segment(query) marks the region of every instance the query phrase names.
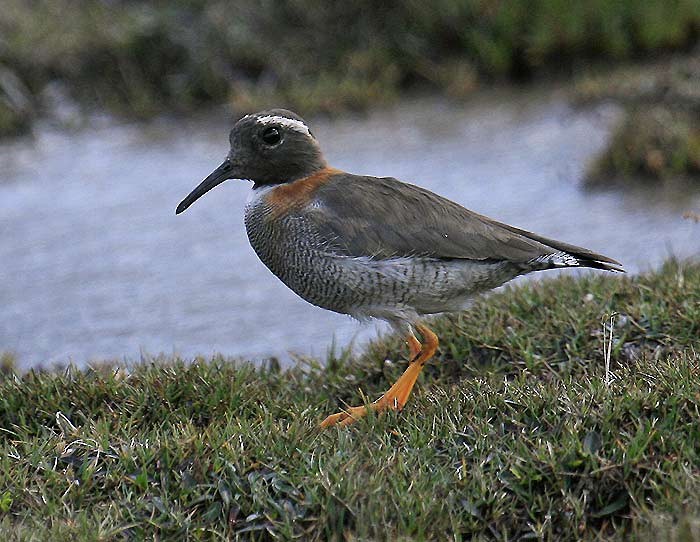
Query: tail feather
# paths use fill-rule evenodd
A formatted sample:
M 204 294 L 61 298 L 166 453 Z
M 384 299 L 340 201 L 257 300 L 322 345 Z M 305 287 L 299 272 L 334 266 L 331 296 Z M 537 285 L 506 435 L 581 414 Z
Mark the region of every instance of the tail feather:
M 622 264 L 610 258 L 598 255 L 589 251 L 582 252 L 566 251 L 558 250 L 558 251 L 546 254 L 533 259 L 530 263 L 536 266 L 537 270 L 541 270 L 570 267 L 580 267 L 591 268 L 615 272 L 625 272 Z
M 543 267 L 536 267 L 536 269 L 549 269 L 569 267 L 584 267 L 624 273 L 625 271 L 621 263 L 609 257 L 594 252 L 588 249 L 542 236 L 506 224 L 502 225 L 507 229 L 537 242 L 549 249 L 531 260 L 530 264 L 539 264 Z

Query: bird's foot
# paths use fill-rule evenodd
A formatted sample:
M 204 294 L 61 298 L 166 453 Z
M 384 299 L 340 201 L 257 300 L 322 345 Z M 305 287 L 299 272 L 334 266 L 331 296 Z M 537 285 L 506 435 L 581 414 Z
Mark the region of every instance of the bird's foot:
M 382 412 L 389 409 L 397 410 L 401 410 L 402 407 L 398 405 L 398 402 L 390 403 L 383 395 L 380 399 L 368 405 L 364 405 L 355 407 L 350 407 L 338 413 L 330 415 L 321 422 L 320 427 L 325 428 L 331 427 L 336 425 L 340 427 L 349 425 L 366 415 L 369 411 Z
M 346 426 L 351 424 L 366 415 L 369 411 L 382 412 L 388 410 L 392 410 L 401 411 L 408 400 L 413 387 L 425 363 L 417 360 L 411 364 L 396 382 L 384 395 L 374 402 L 370 404 L 356 407 L 351 407 L 340 412 L 329 416 L 321 423 L 320 427 L 325 428 L 335 426 Z
M 408 399 L 419 375 L 427 361 L 433 357 L 438 347 L 438 338 L 430 329 L 423 325 L 417 323 L 416 327 L 425 340 L 422 345 L 411 333 L 407 339 L 411 356 L 411 361 L 407 369 L 383 396 L 369 405 L 349 408 L 341 412 L 328 416 L 321 424 L 321 428 L 336 426 L 346 426 L 365 416 L 369 411 L 382 412 L 390 409 L 398 411 L 402 410 Z

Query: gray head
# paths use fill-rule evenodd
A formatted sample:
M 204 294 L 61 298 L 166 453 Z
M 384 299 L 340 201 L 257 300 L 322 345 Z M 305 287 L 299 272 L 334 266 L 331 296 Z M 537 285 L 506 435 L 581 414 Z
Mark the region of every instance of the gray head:
M 303 119 L 294 113 L 284 109 L 272 109 L 243 117 L 234 126 L 229 135 L 230 150 L 225 161 L 185 198 L 177 207 L 176 214 L 183 212 L 196 200 L 214 187 L 228 179 L 243 179 L 253 181 L 255 186 L 286 183 L 309 175 L 316 171 L 326 167 L 319 145 Z

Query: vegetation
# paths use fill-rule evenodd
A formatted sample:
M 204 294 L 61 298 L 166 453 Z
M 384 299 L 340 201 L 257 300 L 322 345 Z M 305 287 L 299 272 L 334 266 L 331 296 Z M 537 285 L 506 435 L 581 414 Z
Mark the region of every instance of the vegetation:
M 657 106 L 649 108 L 635 108 L 627 112 L 623 120 L 617 128 L 607 149 L 592 165 L 586 178 L 589 185 L 609 185 L 611 178 L 619 182 L 630 181 L 634 182 L 684 179 L 688 177 L 700 180 L 700 115 L 692 113 L 675 111 L 664 107 Z
M 696 0 L 592 1 L 572 3 L 559 0 L 408 1 L 390 4 L 373 2 L 320 2 L 316 0 L 289 0 L 278 2 L 184 0 L 180 2 L 153 2 L 42 0 L 6 0 L 0 15 L 0 134 L 14 133 L 26 127 L 32 118 L 64 92 L 81 103 L 138 116 L 191 109 L 209 103 L 231 102 L 238 110 L 283 103 L 308 112 L 361 108 L 391 99 L 404 89 L 421 85 L 460 96 L 471 91 L 482 79 L 526 79 L 546 71 L 571 71 L 590 59 L 613 60 L 628 59 L 644 53 L 689 47 L 696 39 L 700 23 L 700 4 Z
M 4 357 L 0 383 L 0 534 L 3 540 L 180 540 L 186 537 L 201 539 L 314 540 L 467 540 L 472 539 L 621 540 L 631 536 L 656 540 L 700 540 L 700 264 L 671 262 L 658 272 L 633 278 L 601 274 L 566 276 L 516 287 L 478 301 L 470 312 L 434 321 L 443 342 L 438 359 L 427 367 L 412 401 L 403 412 L 368 417 L 347 429 L 320 432 L 316 424 L 331 411 L 360 399 L 359 389 L 373 399 L 404 369 L 402 341 L 393 336 L 373 344 L 360 357 L 330 355 L 323 368 L 311 359 L 284 373 L 272 363 L 261 369 L 219 358 L 207 361 L 156 360 L 125 369 L 107 366 L 16 374 Z M 611 354 L 606 365 L 602 325 L 615 313 Z
M 679 179 L 700 180 L 700 51 L 694 54 L 651 64 L 617 69 L 603 75 L 585 77 L 578 85 L 578 98 L 584 101 L 611 99 L 624 105 L 626 111 L 606 150 L 590 167 L 586 179 L 589 185 L 647 181 L 675 181 Z

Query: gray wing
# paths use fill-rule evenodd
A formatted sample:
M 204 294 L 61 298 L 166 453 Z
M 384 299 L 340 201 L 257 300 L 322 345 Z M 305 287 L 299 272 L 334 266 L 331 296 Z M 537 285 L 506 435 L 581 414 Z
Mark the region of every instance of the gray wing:
M 615 270 L 621 265 L 614 260 L 583 248 L 546 238 L 496 221 L 473 212 L 447 199 L 422 188 L 390 178 L 365 177 L 342 173 L 334 176 L 316 192 L 316 203 L 306 211 L 322 236 L 332 242 L 337 249 L 348 255 L 381 258 L 416 255 L 445 259 L 460 259 L 502 261 L 524 264 L 540 260 L 544 268 L 560 266 L 584 266 Z M 548 262 L 548 257 L 556 255 L 565 263 Z M 566 261 L 566 255 L 574 257 Z

